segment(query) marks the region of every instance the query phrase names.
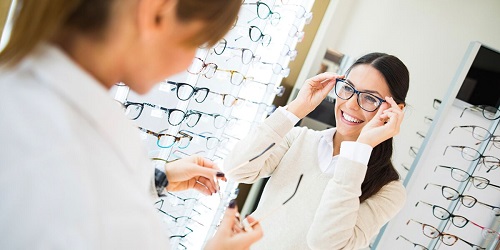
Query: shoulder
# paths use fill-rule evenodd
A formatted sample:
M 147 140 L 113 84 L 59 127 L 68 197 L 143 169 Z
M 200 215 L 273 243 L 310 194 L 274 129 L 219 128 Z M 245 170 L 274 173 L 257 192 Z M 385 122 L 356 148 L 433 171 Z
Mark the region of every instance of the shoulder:
M 401 181 L 392 181 L 385 185 L 375 194 L 371 197 L 366 200 L 366 202 L 373 201 L 377 201 L 382 202 L 386 204 L 392 204 L 394 208 L 398 210 L 403 207 L 406 200 L 406 190 Z

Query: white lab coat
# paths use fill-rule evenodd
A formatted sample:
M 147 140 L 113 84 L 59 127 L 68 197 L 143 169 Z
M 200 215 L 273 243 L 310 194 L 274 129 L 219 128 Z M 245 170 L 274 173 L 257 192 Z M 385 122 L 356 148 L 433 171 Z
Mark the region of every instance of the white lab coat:
M 107 90 L 59 49 L 50 45 L 41 45 L 13 69 L 1 69 L 0 77 L 0 249 L 168 249 L 168 238 L 160 219 L 153 206 L 153 196 L 150 191 L 154 171 L 148 159 L 137 129 L 125 118 L 123 111 L 109 95 Z

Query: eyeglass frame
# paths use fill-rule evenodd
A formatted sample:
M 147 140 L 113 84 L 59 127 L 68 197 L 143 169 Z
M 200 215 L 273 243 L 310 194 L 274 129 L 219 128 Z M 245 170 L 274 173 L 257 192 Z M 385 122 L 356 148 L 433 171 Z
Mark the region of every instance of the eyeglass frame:
M 202 75 L 208 79 L 210 79 L 214 76 L 213 75 L 207 76 L 207 73 L 210 72 L 206 69 L 209 69 L 208 66 L 214 65 L 214 70 L 213 74 L 215 75 L 215 73 L 218 67 L 218 65 L 214 63 L 210 62 L 211 63 L 206 63 L 205 60 L 202 59 L 198 57 L 196 57 L 193 59 L 193 63 L 188 67 L 187 72 L 193 74 L 193 75 L 197 75 L 201 74 Z M 194 64 L 195 60 L 197 60 L 201 61 L 202 65 L 202 67 L 196 72 L 192 72 L 191 69 Z M 205 70 L 206 70 L 206 72 L 202 72 Z
M 142 103 L 126 101 L 126 102 L 122 104 L 126 110 L 130 105 L 132 105 L 140 107 L 140 110 L 138 115 L 134 118 L 130 119 L 131 120 L 135 120 L 139 118 L 141 116 L 144 109 L 144 105 L 152 108 L 161 110 L 167 114 L 167 121 L 170 125 L 175 126 L 179 125 L 184 120 L 186 116 L 185 112 L 179 109 L 172 108 L 172 109 L 167 108 L 157 105 L 149 103 Z M 174 111 L 182 113 L 184 117 L 182 118 L 180 122 L 176 123 L 172 123 L 170 120 L 171 115 Z
M 490 180 L 484 177 L 478 176 L 474 176 L 461 169 L 449 166 L 439 165 L 438 164 L 435 168 L 435 170 L 439 167 L 446 168 L 450 169 L 451 173 L 452 174 L 454 170 L 458 170 L 464 173 L 468 176 L 467 179 L 463 180 L 458 180 L 453 177 L 453 174 L 451 178 L 459 182 L 464 182 L 469 181 L 472 179 L 472 185 L 478 189 L 484 189 L 488 186 L 490 186 L 495 187 L 500 189 L 500 186 L 493 184 L 490 183 Z M 476 185 L 474 182 L 474 179 L 482 180 L 484 181 L 480 183 L 485 183 L 486 185 L 487 186 L 481 187 L 480 185 Z
M 459 148 L 461 152 L 462 158 L 469 161 L 473 161 L 480 160 L 477 162 L 483 165 L 488 169 L 486 172 L 487 173 L 488 173 L 492 170 L 497 169 L 500 165 L 500 159 L 493 156 L 488 155 L 484 155 L 477 150 L 471 147 L 466 146 L 454 145 L 447 145 L 443 153 L 443 157 L 449 147 L 455 148 Z M 470 160 L 464 157 L 464 153 L 463 150 L 467 148 L 468 149 L 474 150 L 480 156 L 471 160 Z M 495 161 L 492 163 L 497 163 L 497 164 L 490 167 L 491 166 L 486 165 L 485 158 L 488 157 L 493 158 L 499 161 Z
M 493 134 L 487 129 L 484 128 L 480 126 L 474 125 L 465 125 L 461 126 L 455 126 L 450 130 L 449 134 L 451 134 L 454 130 L 456 128 L 461 128 L 463 129 L 468 128 L 472 128 L 472 131 L 471 131 L 473 138 L 478 139 L 476 140 L 484 141 L 488 140 L 493 137 Z M 485 131 L 487 131 L 486 132 L 488 136 L 484 139 L 480 139 L 474 136 L 474 130 L 477 128 L 481 129 Z M 476 134 L 477 136 L 477 133 Z
M 225 127 L 231 119 L 227 118 L 224 116 L 220 114 L 214 113 L 208 113 L 196 110 L 188 110 L 188 113 L 192 115 L 193 114 L 197 114 L 199 115 L 197 120 L 195 124 L 191 126 L 188 124 L 186 124 L 190 127 L 195 127 L 198 123 L 202 115 L 205 115 L 210 116 L 214 118 L 214 127 L 219 129 Z M 215 123 L 216 118 L 219 118 L 217 117 L 221 117 L 225 119 L 224 125 L 220 127 L 216 126 Z
M 186 101 L 201 91 L 206 91 L 206 93 L 202 99 L 200 102 L 195 96 L 194 100 L 198 103 L 201 103 L 205 101 L 208 95 L 208 93 L 210 90 L 209 88 L 203 87 L 195 87 L 187 83 L 178 82 L 172 81 L 171 81 L 168 80 L 163 82 L 165 83 L 177 86 L 176 87 L 176 95 L 179 100 Z M 187 86 L 191 87 L 192 90 L 188 98 L 180 98 L 179 94 L 179 90 L 181 86 Z
M 376 96 L 373 94 L 369 92 L 363 91 L 358 91 L 350 81 L 346 78 L 342 79 L 343 78 L 337 78 L 336 81 L 334 88 L 334 93 L 335 91 L 336 96 L 343 100 L 348 100 L 353 97 L 351 96 L 357 95 L 357 102 L 359 107 L 364 110 L 368 112 L 375 112 L 383 103 L 387 101 L 380 97 Z M 379 100 L 380 102 L 374 110 L 368 110 L 362 107 L 360 103 L 360 94 L 366 94 Z M 338 93 L 337 92 L 337 86 L 338 82 L 341 82 L 348 85 L 349 86 L 353 89 L 353 91 L 350 97 L 343 99 L 345 98 L 340 97 Z
M 441 188 L 442 196 L 446 199 L 452 201 L 459 199 L 463 206 L 468 207 L 466 208 L 471 208 L 475 206 L 475 204 L 479 204 L 489 208 L 491 209 L 494 216 L 500 216 L 500 207 L 498 207 L 478 201 L 476 197 L 469 195 L 464 195 L 459 192 L 453 188 L 448 186 L 441 185 L 432 183 L 428 183 L 424 186 L 424 190 L 426 189 L 428 185 L 436 186 Z M 449 189 L 456 193 L 456 198 L 454 198 L 455 196 L 449 198 L 445 196 L 445 189 Z M 468 198 L 472 200 L 473 201 L 472 205 L 469 205 L 464 202 L 464 198 Z
M 181 130 L 178 132 L 182 132 L 192 134 L 202 138 L 206 139 L 206 148 L 209 149 L 213 149 L 218 147 L 224 140 L 218 138 L 214 136 L 208 136 L 198 133 L 193 132 L 188 130 Z M 209 140 L 211 139 L 215 139 L 217 142 L 215 146 L 211 147 L 209 147 Z M 205 133 L 207 133 L 206 131 Z
M 261 1 L 258 1 L 254 3 L 242 3 L 242 5 L 256 5 L 256 15 L 257 17 L 250 20 L 246 23 L 249 23 L 256 19 L 257 18 L 264 20 L 268 19 L 270 21 L 271 25 L 277 25 L 281 19 L 281 14 L 277 12 L 273 12 L 269 6 L 265 3 Z M 263 4 L 266 8 L 267 7 L 268 12 L 267 16 L 263 17 L 262 18 L 259 14 L 259 7 L 262 6 Z M 277 22 L 272 22 L 275 20 L 277 20 Z
M 193 137 L 187 134 L 180 132 L 178 133 L 183 137 L 173 135 L 166 133 L 159 133 L 140 127 L 138 127 L 139 130 L 145 133 L 156 137 L 157 139 L 157 146 L 161 148 L 171 148 L 176 142 L 180 142 L 183 138 L 188 138 L 188 142 L 186 146 L 184 147 L 178 147 L 183 149 L 189 146 L 190 143 L 193 138 Z M 171 145 L 167 146 L 160 145 L 160 141 L 163 136 L 173 137 L 175 139 L 174 140 Z
M 486 105 L 471 105 L 473 106 L 465 107 L 463 110 L 460 116 L 460 118 L 461 118 L 466 110 L 476 111 L 478 112 L 482 112 L 484 118 L 488 119 L 489 120 L 495 120 L 500 118 L 500 110 L 497 108 L 492 106 Z M 497 110 L 494 114 L 493 113 L 494 118 L 491 118 L 487 117 L 486 113 L 484 112 L 490 107 Z M 495 116 L 498 114 L 498 115 L 496 118 Z
M 464 227 L 468 224 L 469 221 L 470 220 L 465 217 L 460 215 L 456 215 L 452 213 L 446 209 L 440 206 L 432 204 L 422 201 L 418 201 L 415 205 L 416 208 L 418 205 L 418 204 L 422 203 L 431 207 L 432 207 L 432 211 L 435 218 L 437 218 L 441 220 L 451 220 L 452 224 L 457 227 L 459 228 L 463 228 Z M 446 218 L 442 218 L 437 215 L 436 214 L 436 208 L 443 210 L 445 213 L 446 211 Z M 462 225 L 455 222 L 455 218 L 461 218 L 461 219 L 466 222 Z
M 422 231 L 425 236 L 432 239 L 440 238 L 441 242 L 446 245 L 448 246 L 452 246 L 459 240 L 460 240 L 472 247 L 476 246 L 481 249 L 486 249 L 479 246 L 469 242 L 457 236 L 452 234 L 446 233 L 440 231 L 435 227 L 429 224 L 424 223 L 417 221 L 413 219 L 409 219 L 406 223 L 408 225 L 410 221 L 413 221 L 421 225 L 422 225 Z M 424 232 L 424 228 L 425 226 L 429 227 L 433 229 L 440 234 L 437 235 L 439 236 L 434 237 L 426 235 Z M 445 235 L 453 237 L 455 240 L 452 244 L 448 244 L 444 242 L 443 236 L 445 236 Z

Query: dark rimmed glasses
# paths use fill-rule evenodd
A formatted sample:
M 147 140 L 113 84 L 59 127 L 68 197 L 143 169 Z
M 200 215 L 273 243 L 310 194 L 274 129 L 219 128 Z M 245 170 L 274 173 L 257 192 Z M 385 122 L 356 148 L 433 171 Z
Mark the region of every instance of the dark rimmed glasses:
M 191 85 L 187 83 L 176 82 L 172 81 L 165 81 L 164 83 L 176 86 L 170 90 L 176 90 L 176 94 L 178 99 L 184 101 L 188 100 L 192 97 L 194 96 L 194 100 L 199 103 L 201 103 L 205 101 L 207 96 L 208 96 L 209 89 L 205 87 L 194 87 Z
M 484 189 L 488 186 L 490 186 L 495 187 L 500 189 L 500 186 L 492 184 L 491 184 L 489 180 L 483 177 L 477 176 L 473 176 L 461 169 L 449 166 L 437 165 L 435 169 L 436 171 L 437 167 L 438 167 L 450 169 L 452 178 L 457 181 L 462 182 L 469 181 L 470 179 L 473 185 L 473 186 L 479 189 Z
M 410 243 L 414 246 L 414 249 L 421 250 L 428 250 L 428 248 L 420 244 L 413 242 L 402 235 L 399 235 L 396 239 L 397 241 L 400 237 L 401 238 Z
M 485 156 L 475 149 L 467 146 L 450 145 L 446 147 L 443 153 L 444 156 L 446 152 L 449 147 L 457 149 L 462 152 L 461 153 L 462 157 L 466 160 L 470 161 L 474 161 L 480 159 L 479 163 L 485 166 L 488 170 L 486 171 L 487 173 L 499 167 L 500 165 L 500 159 L 493 156 Z
M 439 219 L 442 220 L 447 220 L 451 218 L 451 220 L 452 224 L 459 228 L 463 228 L 469 221 L 468 219 L 463 216 L 453 214 L 446 209 L 440 206 L 428 203 L 423 201 L 420 201 L 415 204 L 415 208 L 416 207 L 420 204 L 424 204 L 428 206 L 432 207 L 432 211 L 434 216 Z
M 489 120 L 495 120 L 499 118 L 500 118 L 500 111 L 498 108 L 486 105 L 475 105 L 473 106 L 472 106 L 464 108 L 460 116 L 461 117 L 462 117 L 465 111 L 468 110 L 479 112 L 481 112 L 483 116 L 484 117 Z
M 175 143 L 178 143 L 178 147 L 181 148 L 185 148 L 190 145 L 189 144 L 193 137 L 192 136 L 182 132 L 178 132 L 180 136 L 177 136 L 165 133 L 159 133 L 140 127 L 138 127 L 139 130 L 145 133 L 153 136 L 157 138 L 157 146 L 161 148 L 168 148 L 172 147 Z
M 422 231 L 425 236 L 433 239 L 438 238 L 446 245 L 448 246 L 452 246 L 459 240 L 460 240 L 472 247 L 474 249 L 478 250 L 482 250 L 486 248 L 484 248 L 469 242 L 455 235 L 447 233 L 444 233 L 440 231 L 436 228 L 434 226 L 417 221 L 413 219 L 411 219 L 406 222 L 407 226 L 411 220 L 412 221 L 421 225 L 422 225 Z
M 204 76 L 209 79 L 213 77 L 218 67 L 215 63 L 206 63 L 203 59 L 196 57 L 195 57 L 191 65 L 188 69 L 189 73 L 197 75 L 197 74 L 201 74 Z
M 346 79 L 336 79 L 336 83 L 334 89 L 336 96 L 344 100 L 348 100 L 357 93 L 357 102 L 360 107 L 364 110 L 368 112 L 373 112 L 379 108 L 382 104 L 387 101 L 369 92 L 360 91 L 356 90 L 352 84 Z
M 263 46 L 267 46 L 270 44 L 271 40 L 271 36 L 267 34 L 264 34 L 260 28 L 256 26 L 250 26 L 249 29 L 249 35 L 250 39 L 254 42 L 258 42 L 260 41 Z
M 436 184 L 432 183 L 428 183 L 424 188 L 424 191 L 428 186 L 429 185 L 441 188 L 442 194 L 442 196 L 448 200 L 452 200 L 451 201 L 459 199 L 464 206 L 470 208 L 474 207 L 475 204 L 479 204 L 489 208 L 492 209 L 492 214 L 495 216 L 500 216 L 500 207 L 496 207 L 479 201 L 474 197 L 469 195 L 463 195 L 453 188 L 446 186 Z
M 132 102 L 126 101 L 123 105 L 125 109 L 125 113 L 126 117 L 132 120 L 138 119 L 141 115 L 144 109 L 144 106 L 150 107 L 159 112 L 153 114 L 154 110 L 152 113 L 153 116 L 160 118 L 162 117 L 162 113 L 165 113 L 167 116 L 167 120 L 170 125 L 175 126 L 179 125 L 185 118 L 186 114 L 182 110 L 165 108 L 158 105 L 153 104 L 149 103 L 142 103 Z

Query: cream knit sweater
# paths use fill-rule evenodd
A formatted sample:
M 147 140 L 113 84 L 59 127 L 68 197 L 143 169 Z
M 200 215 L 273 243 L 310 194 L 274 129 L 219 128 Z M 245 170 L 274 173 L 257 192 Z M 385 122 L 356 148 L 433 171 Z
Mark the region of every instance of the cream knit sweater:
M 275 213 L 261 222 L 264 233 L 264 238 L 255 244 L 251 249 L 356 249 L 367 247 L 371 239 L 377 234 L 381 227 L 397 214 L 404 205 L 406 194 L 403 186 L 398 180 L 387 184 L 377 193 L 360 204 L 361 186 L 365 176 L 367 166 L 341 156 L 338 160 L 334 175 L 327 175 L 320 171 L 317 154 L 318 143 L 321 136 L 319 132 L 305 128 L 293 128 L 292 122 L 281 112 L 275 112 L 261 125 L 246 138 L 238 143 L 233 151 L 225 160 L 225 168 L 228 178 L 244 183 L 252 183 L 263 177 L 271 176 L 266 186 L 256 210 L 252 215 L 258 219 L 281 204 L 292 195 L 300 175 L 305 174 L 295 196 Z M 234 170 L 230 169 L 248 160 L 258 154 L 273 142 L 275 146 L 265 154 L 244 167 Z

